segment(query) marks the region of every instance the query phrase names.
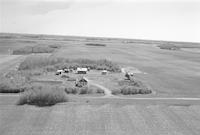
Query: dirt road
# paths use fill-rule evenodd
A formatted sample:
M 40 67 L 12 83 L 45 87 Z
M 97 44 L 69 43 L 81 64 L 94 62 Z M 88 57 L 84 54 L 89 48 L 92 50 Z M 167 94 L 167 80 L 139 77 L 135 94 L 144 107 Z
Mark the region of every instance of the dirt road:
M 86 78 L 84 78 L 88 81 L 88 85 L 93 85 L 100 88 L 100 89 L 104 90 L 104 92 L 105 96 L 103 97 L 111 97 L 115 96 L 112 94 L 112 91 L 105 87 L 99 84 L 98 84 L 95 82 Z
M 112 94 L 111 90 L 110 90 L 107 88 L 99 84 L 92 82 L 90 82 L 91 84 L 95 86 L 100 88 L 100 89 L 104 90 L 104 93 L 106 97 L 115 96 L 113 95 Z

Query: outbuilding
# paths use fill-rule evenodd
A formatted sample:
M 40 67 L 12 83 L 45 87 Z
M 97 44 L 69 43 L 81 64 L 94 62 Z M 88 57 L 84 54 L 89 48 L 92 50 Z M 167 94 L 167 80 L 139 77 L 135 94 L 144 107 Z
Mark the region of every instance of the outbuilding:
M 70 71 L 70 69 L 66 68 L 64 70 L 65 73 L 69 73 Z
M 65 71 L 61 70 L 57 70 L 56 73 L 56 75 L 59 75 L 63 73 Z
M 106 75 L 108 73 L 107 70 L 103 70 L 101 73 L 102 75 Z
M 134 76 L 134 73 L 130 72 L 129 74 L 130 76 Z
M 83 76 L 83 78 L 77 79 L 75 83 L 75 86 L 78 87 L 82 87 L 88 84 L 87 78 L 86 80 Z
M 87 68 L 77 68 L 77 74 L 86 74 L 88 70 Z
M 135 76 L 134 75 L 134 73 L 126 72 L 125 77 L 129 80 L 131 80 L 131 77 Z

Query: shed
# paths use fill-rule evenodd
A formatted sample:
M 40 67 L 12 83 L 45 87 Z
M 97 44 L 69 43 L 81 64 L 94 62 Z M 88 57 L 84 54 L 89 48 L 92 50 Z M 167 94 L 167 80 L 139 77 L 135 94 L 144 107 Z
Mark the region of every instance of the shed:
M 87 67 L 87 70 L 90 71 L 90 67 Z
M 56 73 L 56 75 L 59 75 L 63 73 L 65 71 L 61 70 L 57 70 Z
M 130 72 L 129 74 L 130 76 L 134 76 L 134 73 Z
M 86 74 L 88 70 L 87 68 L 77 68 L 77 74 Z
M 64 70 L 65 73 L 69 73 L 70 71 L 70 69 L 66 68 Z
M 107 70 L 103 70 L 101 73 L 102 75 L 106 75 L 107 74 Z

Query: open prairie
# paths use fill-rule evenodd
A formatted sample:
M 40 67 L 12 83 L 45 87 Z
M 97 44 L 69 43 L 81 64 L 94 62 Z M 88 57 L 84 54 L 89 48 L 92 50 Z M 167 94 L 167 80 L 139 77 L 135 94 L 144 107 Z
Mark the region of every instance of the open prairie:
M 14 69 L 26 57 L 30 55 L 39 55 L 37 54 L 15 55 L 10 55 L 13 50 L 27 46 L 57 45 L 61 47 L 49 55 L 53 57 L 76 58 L 101 59 L 107 59 L 117 63 L 122 69 L 133 70 L 135 77 L 145 83 L 153 90 L 153 94 L 143 95 L 139 95 L 106 97 L 90 96 L 91 95 L 77 96 L 69 95 L 69 102 L 59 104 L 49 107 L 38 107 L 29 105 L 17 106 L 16 103 L 21 94 L 0 94 L 0 131 L 2 135 L 13 135 L 17 134 L 22 135 L 30 134 L 53 135 L 67 134 L 71 135 L 80 134 L 86 135 L 105 134 L 113 135 L 117 134 L 132 135 L 132 134 L 143 135 L 147 134 L 152 135 L 158 134 L 183 135 L 191 134 L 196 135 L 200 134 L 200 55 L 199 51 L 191 51 L 200 49 L 200 43 L 190 43 L 158 41 L 102 38 L 59 36 L 8 34 L 2 33 L 0 36 L 0 71 L 1 75 Z M 123 74 L 109 74 L 102 79 L 102 75 L 97 75 L 91 71 L 87 76 L 88 80 L 92 79 L 105 88 L 111 89 L 112 87 L 107 83 L 111 77 L 115 79 L 122 77 Z M 181 49 L 160 49 L 158 45 L 168 45 L 169 43 Z M 47 77 L 51 78 L 51 74 Z

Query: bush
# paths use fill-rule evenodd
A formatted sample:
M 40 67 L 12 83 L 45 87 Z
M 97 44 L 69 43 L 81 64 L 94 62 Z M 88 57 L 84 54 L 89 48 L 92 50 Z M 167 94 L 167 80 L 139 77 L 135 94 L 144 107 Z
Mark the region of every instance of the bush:
M 89 89 L 87 88 L 89 87 L 82 87 L 78 89 L 80 90 L 79 94 L 89 94 L 93 92 Z
M 55 72 L 56 70 L 56 68 L 55 67 L 50 65 L 51 66 L 46 66 L 45 69 L 47 72 Z
M 78 92 L 78 88 L 72 87 L 67 87 L 66 89 L 65 87 L 65 92 L 68 94 L 77 94 Z
M 132 79 L 130 80 L 122 80 L 118 82 L 118 85 L 121 86 L 133 86 L 141 88 L 146 88 L 146 87 L 141 81 L 134 79 L 135 80 Z
M 58 64 L 59 63 L 63 63 L 63 59 L 61 58 L 56 58 L 45 56 L 41 56 L 33 55 L 35 56 L 30 56 L 25 59 L 21 64 L 20 62 L 19 69 L 20 70 L 28 70 L 32 69 L 41 68 L 49 66 Z
M 32 88 L 24 92 L 21 96 L 18 102 L 17 103 L 18 105 L 22 105 L 26 104 L 40 106 L 51 106 L 57 104 L 57 103 L 66 102 L 68 101 L 68 97 L 67 99 L 65 92 L 64 94 L 64 90 L 60 89 L 57 87 L 40 86 L 33 86 Z
M 120 94 L 126 95 L 139 94 L 149 94 L 153 92 L 145 86 L 141 81 L 134 79 L 134 80 L 132 79 L 130 80 L 122 80 L 118 82 L 118 84 L 120 87 L 119 89 L 111 91 L 113 92 L 111 93 L 115 95 Z
M 114 89 L 116 90 L 112 90 L 112 94 L 115 95 L 121 94 L 121 90 L 119 89 Z
M 105 44 L 93 43 L 87 43 L 84 45 L 89 46 L 100 46 L 105 47 L 107 45 Z
M 94 94 L 96 93 L 101 94 L 105 92 L 101 89 L 96 87 L 89 87 L 86 86 L 79 88 L 80 90 L 79 94 Z
M 76 78 L 71 77 L 66 80 L 68 81 L 76 81 Z
M 151 92 L 151 90 L 143 88 L 139 88 L 134 86 L 124 86 L 126 87 L 122 87 L 121 90 L 121 94 L 125 95 L 138 94 L 150 94 Z
M 139 93 L 142 94 L 149 94 L 153 92 L 149 89 L 139 89 Z
M 65 88 L 65 92 L 68 94 L 92 94 L 99 93 L 97 94 L 102 94 L 105 92 L 101 89 L 96 87 L 90 86 L 92 87 L 85 86 L 80 88 L 76 87 L 67 87 Z
M 96 91 L 96 93 L 103 94 L 104 94 L 104 90 L 103 90 L 99 88 L 97 88 Z
M 0 83 L 0 93 L 19 93 L 24 91 L 24 89 L 22 88 L 13 88 L 10 84 L 6 84 Z
M 33 53 L 51 53 L 56 49 L 48 46 L 27 46 L 22 48 L 21 48 L 14 50 L 13 49 L 13 54 L 16 55 L 30 54 Z
M 44 71 L 41 69 L 34 69 L 32 70 L 26 70 L 21 72 L 21 74 L 31 77 L 29 76 L 38 76 L 42 75 Z
M 55 69 L 71 68 L 75 69 L 78 67 L 86 67 L 92 69 L 101 70 L 105 70 L 103 69 L 113 72 L 121 72 L 121 70 L 119 66 L 117 64 L 113 63 L 112 62 L 105 59 L 106 60 L 98 60 L 80 59 L 67 59 L 54 57 L 36 56 L 31 56 L 27 58 L 19 65 L 19 70 L 27 70 L 31 69 L 44 68 L 48 71 L 55 71 Z
M 62 75 L 61 78 L 71 78 L 67 75 Z
M 65 88 L 65 92 L 68 94 L 91 94 L 92 93 L 92 89 L 90 89 L 86 86 L 84 87 L 79 88 L 75 87 L 69 88 Z
M 172 50 L 178 50 L 182 47 L 175 46 L 177 45 L 169 44 L 162 44 L 157 46 L 161 49 Z
M 19 79 L 20 80 L 17 80 L 17 83 L 14 79 L 14 77 L 12 80 L 7 78 L 1 78 L 0 81 L 0 93 L 19 93 L 24 91 L 25 87 L 23 84 L 23 82 L 18 82 L 19 81 L 23 81 Z
M 139 92 L 139 91 L 136 87 L 132 86 L 129 86 L 121 88 L 121 93 L 124 95 L 134 94 L 138 94 Z
M 102 90 L 102 89 L 98 87 L 93 85 L 89 85 L 88 87 L 92 92 L 93 93 L 104 94 L 104 90 Z
M 60 45 L 49 45 L 48 47 L 57 49 L 60 48 Z

